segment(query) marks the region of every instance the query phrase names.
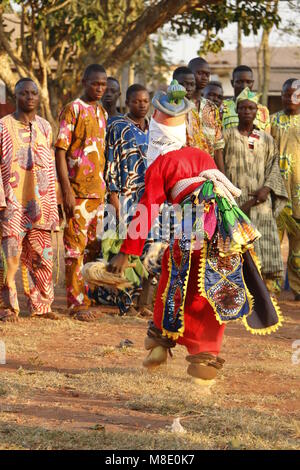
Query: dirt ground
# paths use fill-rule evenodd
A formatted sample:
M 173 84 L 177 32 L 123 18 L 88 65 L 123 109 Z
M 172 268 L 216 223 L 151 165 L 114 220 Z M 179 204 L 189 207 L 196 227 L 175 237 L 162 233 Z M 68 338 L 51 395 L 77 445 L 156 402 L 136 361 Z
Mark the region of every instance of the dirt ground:
M 272 335 L 264 337 L 249 335 L 239 323 L 227 327 L 221 355 L 226 361 L 223 371 L 210 392 L 204 392 L 191 382 L 186 373 L 185 348 L 176 347 L 173 358 L 160 370 L 151 374 L 143 369 L 141 363 L 145 354 L 143 343 L 148 319 L 141 317 L 119 317 L 113 308 L 97 308 L 97 321 L 90 323 L 82 323 L 69 318 L 66 311 L 64 287 L 62 279 L 57 287 L 54 308 L 60 315 L 59 321 L 26 318 L 24 299 L 20 296 L 23 315 L 17 324 L 0 324 L 0 340 L 5 342 L 7 358 L 6 365 L 0 365 L 0 449 L 299 449 L 300 425 L 299 416 L 300 394 L 299 390 L 300 358 L 293 347 L 293 342 L 300 339 L 300 303 L 294 303 L 291 293 L 283 292 L 280 303 L 286 321 L 281 329 Z M 186 433 L 172 432 L 171 426 L 175 418 L 179 418 Z M 118 347 L 124 338 L 133 341 L 132 347 Z

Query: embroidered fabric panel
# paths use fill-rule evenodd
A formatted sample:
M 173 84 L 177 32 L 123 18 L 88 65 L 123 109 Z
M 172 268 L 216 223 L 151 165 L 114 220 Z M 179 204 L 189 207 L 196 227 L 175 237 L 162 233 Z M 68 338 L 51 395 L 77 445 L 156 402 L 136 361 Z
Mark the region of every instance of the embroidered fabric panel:
M 204 280 L 204 284 L 205 296 L 212 306 L 219 320 L 223 322 L 240 318 L 250 313 L 250 305 L 249 300 L 246 294 L 247 290 L 243 277 L 242 268 L 242 255 L 238 253 L 224 257 L 220 256 L 218 248 L 218 241 L 219 235 L 217 234 L 209 245 L 205 261 Z
M 167 287 L 163 297 L 164 305 L 164 310 L 162 322 L 162 328 L 164 333 L 173 338 L 176 339 L 184 332 L 184 306 L 187 286 L 190 268 L 191 252 L 191 242 L 183 235 L 182 240 L 172 240 L 170 247 L 169 270 L 169 279 Z
M 178 240 L 172 240 L 170 244 L 169 273 L 169 278 L 167 286 L 163 295 L 164 309 L 162 324 L 163 333 L 175 340 L 184 333 L 184 306 L 189 275 L 192 251 L 196 246 L 195 233 L 201 230 L 202 238 L 201 249 L 203 248 L 200 265 L 199 280 L 199 292 L 209 301 L 213 308 L 217 319 L 220 323 L 241 318 L 251 312 L 252 306 L 252 298 L 248 291 L 243 277 L 242 266 L 242 253 L 250 246 L 259 235 L 243 212 L 237 206 L 233 206 L 226 198 L 218 196 L 214 190 L 213 182 L 208 180 L 200 188 L 182 201 L 183 213 L 186 205 L 193 207 L 202 206 L 202 211 L 191 210 L 192 220 L 187 224 L 182 216 L 182 238 Z M 189 226 L 189 235 L 183 230 Z

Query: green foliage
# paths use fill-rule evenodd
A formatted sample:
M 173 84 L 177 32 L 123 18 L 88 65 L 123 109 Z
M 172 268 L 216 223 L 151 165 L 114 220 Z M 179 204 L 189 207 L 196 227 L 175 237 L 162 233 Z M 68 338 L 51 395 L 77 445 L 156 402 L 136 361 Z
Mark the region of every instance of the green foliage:
M 216 3 L 209 3 L 200 8 L 196 9 L 189 14 L 187 13 L 181 17 L 174 18 L 171 22 L 172 28 L 179 34 L 186 34 L 193 35 L 205 32 L 206 36 L 201 45 L 200 52 L 204 54 L 208 52 L 219 52 L 224 45 L 223 41 L 218 37 L 218 33 L 220 32 L 230 24 L 240 22 L 243 34 L 247 37 L 251 33 L 257 34 L 260 28 L 268 29 L 274 25 L 278 26 L 280 21 L 279 16 L 272 7 L 274 1 L 264 0 L 257 0 L 251 1 L 243 0 L 236 2 L 236 0 L 228 0 Z
M 146 83 L 150 90 L 151 88 L 155 89 L 159 85 L 166 83 L 165 74 L 169 72 L 170 67 L 170 63 L 167 56 L 169 49 L 163 45 L 163 38 L 161 33 L 156 37 L 149 37 L 146 42 L 132 57 L 129 64 L 134 67 L 135 72 L 138 76 L 141 82 Z
M 288 20 L 286 24 L 280 27 L 280 31 L 284 32 L 285 34 L 300 37 L 299 21 L 300 9 L 300 0 L 290 0 L 285 2 L 285 7 L 287 7 L 290 11 L 289 19 Z
M 20 0 L 12 1 L 2 0 L 0 4 L 0 24 L 3 20 L 2 16 L 3 12 L 12 13 L 12 4 L 21 26 L 19 36 L 13 44 L 10 40 L 13 36 L 5 29 L 5 35 L 11 45 L 16 58 L 10 57 L 15 65 L 19 62 L 27 73 L 41 81 L 47 71 L 46 81 L 54 120 L 64 102 L 74 97 L 79 91 L 82 73 L 87 63 L 98 62 L 108 67 L 116 62 L 117 66 L 109 72 L 116 73 L 115 68 L 123 65 L 128 59 L 125 53 L 133 45 L 131 31 L 137 31 L 138 37 L 145 28 L 154 32 L 159 26 L 157 19 L 149 28 L 150 16 L 145 23 L 145 15 L 150 7 L 154 13 L 156 8 L 161 8 L 162 0 Z M 183 8 L 183 13 L 171 20 L 171 26 L 175 34 L 187 34 L 206 33 L 200 51 L 205 53 L 209 51 L 218 52 L 224 45 L 223 41 L 218 37 L 218 33 L 231 23 L 240 21 L 244 35 L 256 34 L 261 26 L 266 29 L 279 24 L 280 17 L 272 9 L 273 1 L 260 0 L 250 1 L 242 0 L 237 2 L 233 0 L 199 2 L 199 7 L 194 7 L 195 3 L 187 0 Z M 170 66 L 167 56 L 167 50 L 163 44 L 163 38 L 161 34 L 157 37 L 143 38 L 144 44 L 132 51 L 130 62 L 134 64 L 136 73 L 143 78 L 145 83 L 154 88 L 165 81 L 164 76 Z M 0 38 L 0 53 L 7 50 Z M 124 45 L 121 51 L 117 49 L 120 44 Z M 168 5 L 172 12 L 172 3 Z

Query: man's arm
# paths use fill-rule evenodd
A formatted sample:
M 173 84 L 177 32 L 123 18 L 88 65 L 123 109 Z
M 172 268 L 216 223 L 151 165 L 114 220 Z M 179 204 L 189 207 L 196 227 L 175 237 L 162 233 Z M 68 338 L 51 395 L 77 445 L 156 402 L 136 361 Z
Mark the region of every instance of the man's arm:
M 56 150 L 55 155 L 57 173 L 59 182 L 61 186 L 63 204 L 67 220 L 74 217 L 75 205 L 75 196 L 70 183 L 67 164 L 67 152 L 71 145 L 72 141 L 74 128 L 75 128 L 77 119 L 73 110 L 72 104 L 68 104 L 61 113 L 59 118 L 60 122 L 59 127 L 59 131 L 55 145 Z
M 109 203 L 114 207 L 116 214 L 116 220 L 118 223 L 119 219 L 120 207 L 119 197 L 119 193 L 117 192 L 113 192 L 109 193 Z
M 4 189 L 1 170 L 0 168 L 0 211 L 4 210 L 6 207 L 7 206 L 6 201 Z M 0 151 L 0 157 L 1 155 L 1 149 Z
M 122 149 L 121 140 L 121 136 L 119 132 L 117 126 L 116 128 L 113 123 L 108 129 L 106 136 L 106 145 L 105 154 L 106 160 L 105 165 L 104 178 L 109 194 L 109 202 L 114 208 L 116 212 L 116 218 L 118 222 L 119 216 L 119 211 L 120 207 L 119 198 L 119 194 L 121 186 L 121 175 L 120 161 Z
M 215 113 L 214 117 L 215 121 L 215 133 L 214 154 L 214 159 L 218 169 L 224 174 L 225 174 L 225 170 L 223 154 L 224 143 L 224 139 L 222 131 L 222 122 L 221 122 L 219 110 L 215 107 Z
M 215 150 L 214 155 L 214 159 L 218 169 L 224 174 L 225 174 L 224 160 L 223 155 L 223 149 L 217 149 L 219 150 Z
M 130 254 L 140 256 L 142 253 L 145 242 L 150 229 L 159 212 L 159 207 L 167 198 L 164 187 L 165 172 L 160 163 L 160 159 L 157 159 L 147 170 L 145 180 L 145 191 L 139 203 L 135 214 L 130 224 L 129 224 L 127 236 L 122 245 L 120 251 L 110 262 L 107 269 L 115 273 L 122 273 L 128 264 L 128 258 Z M 140 231 L 134 236 L 137 225 L 140 225 Z
M 63 204 L 67 220 L 75 216 L 75 212 L 74 214 L 76 204 L 75 197 L 73 190 L 72 190 L 69 178 L 66 157 L 66 151 L 60 148 L 56 148 L 55 155 L 57 173 L 59 182 L 60 182 L 62 192 L 62 196 Z

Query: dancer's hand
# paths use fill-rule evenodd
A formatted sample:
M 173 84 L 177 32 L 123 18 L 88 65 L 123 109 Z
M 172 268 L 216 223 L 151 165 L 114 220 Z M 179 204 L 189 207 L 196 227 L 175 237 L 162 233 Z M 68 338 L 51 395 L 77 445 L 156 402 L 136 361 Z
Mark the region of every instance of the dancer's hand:
M 112 272 L 118 274 L 122 274 L 124 270 L 128 267 L 128 261 L 129 255 L 121 252 L 120 251 L 117 255 L 112 258 L 108 265 L 107 270 L 107 271 Z

